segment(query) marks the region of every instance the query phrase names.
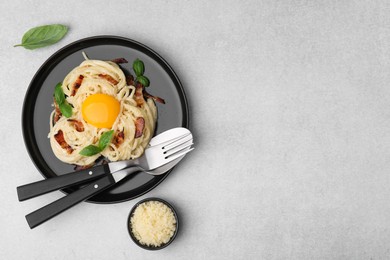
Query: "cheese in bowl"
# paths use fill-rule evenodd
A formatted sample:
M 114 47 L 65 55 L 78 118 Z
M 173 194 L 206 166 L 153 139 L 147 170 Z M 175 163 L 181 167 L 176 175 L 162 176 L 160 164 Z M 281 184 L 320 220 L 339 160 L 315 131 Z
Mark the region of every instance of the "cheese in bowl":
M 141 201 L 134 206 L 129 215 L 128 224 L 129 233 L 134 242 L 142 248 L 153 250 L 164 248 L 173 241 L 177 233 L 178 227 L 178 220 L 177 215 L 172 206 L 164 200 L 156 198 L 150 198 Z

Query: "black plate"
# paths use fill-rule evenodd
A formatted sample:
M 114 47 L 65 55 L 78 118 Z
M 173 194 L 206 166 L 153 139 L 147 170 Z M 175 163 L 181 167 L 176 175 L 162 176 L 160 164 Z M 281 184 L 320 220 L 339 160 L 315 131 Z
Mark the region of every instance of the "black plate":
M 189 127 L 187 100 L 183 88 L 177 76 L 165 60 L 154 51 L 144 45 L 130 39 L 113 36 L 96 36 L 74 42 L 56 52 L 44 63 L 32 79 L 27 91 L 23 106 L 22 127 L 24 139 L 29 155 L 37 168 L 46 179 L 52 177 L 74 171 L 74 165 L 64 163 L 57 159 L 52 151 L 48 137 L 49 129 L 49 117 L 52 110 L 53 96 L 55 85 L 63 80 L 70 71 L 84 60 L 82 50 L 86 53 L 90 59 L 110 60 L 116 58 L 126 58 L 130 63 L 120 65 L 125 69 L 131 71 L 133 59 L 140 58 L 145 64 L 145 75 L 149 78 L 151 83 L 148 92 L 165 99 L 166 105 L 157 103 L 158 115 L 156 134 L 175 127 Z M 97 203 L 114 203 L 129 200 L 144 194 L 152 189 L 167 177 L 169 173 L 159 176 L 153 176 L 140 173 L 132 176 L 114 187 L 91 198 L 87 201 Z M 65 194 L 71 192 L 76 189 L 64 189 Z

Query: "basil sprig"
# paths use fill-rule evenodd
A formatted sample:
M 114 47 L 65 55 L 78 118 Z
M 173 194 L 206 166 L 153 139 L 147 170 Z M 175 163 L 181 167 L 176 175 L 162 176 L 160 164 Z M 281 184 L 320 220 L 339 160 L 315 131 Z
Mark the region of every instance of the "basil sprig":
M 101 149 L 98 147 L 94 145 L 89 145 L 82 149 L 79 153 L 80 154 L 84 156 L 92 156 L 101 152 Z
M 151 84 L 150 83 L 149 79 L 145 76 L 141 75 L 142 76 L 137 77 L 137 81 L 143 85 L 143 86 L 147 87 Z
M 14 45 L 14 47 L 22 46 L 23 47 L 31 50 L 51 45 L 56 43 L 64 37 L 68 31 L 68 27 L 64 25 L 58 24 L 53 24 L 49 25 L 40 26 L 32 28 L 26 32 L 23 36 L 21 44 Z
M 57 104 L 58 105 L 61 112 L 64 116 L 68 118 L 72 116 L 72 106 L 66 101 L 64 92 L 63 91 L 62 87 L 62 83 L 58 83 L 55 88 L 54 97 Z
M 79 153 L 80 154 L 84 156 L 92 156 L 101 152 L 108 146 L 112 139 L 114 134 L 114 130 L 110 130 L 102 134 L 102 135 L 100 138 L 97 146 L 95 145 L 89 145 L 82 149 Z
M 141 60 L 137 58 L 133 63 L 133 69 L 137 77 L 138 77 L 144 74 L 145 68 L 144 69 L 144 64 Z
M 137 81 L 143 85 L 143 86 L 147 87 L 150 85 L 150 81 L 147 77 L 143 75 L 145 71 L 145 67 L 143 61 L 137 58 L 133 63 L 133 69 L 136 75 L 136 81 Z
M 98 146 L 101 150 L 102 151 L 108 146 L 112 139 L 113 138 L 114 130 L 110 130 L 102 134 L 102 135 L 99 140 L 98 145 Z

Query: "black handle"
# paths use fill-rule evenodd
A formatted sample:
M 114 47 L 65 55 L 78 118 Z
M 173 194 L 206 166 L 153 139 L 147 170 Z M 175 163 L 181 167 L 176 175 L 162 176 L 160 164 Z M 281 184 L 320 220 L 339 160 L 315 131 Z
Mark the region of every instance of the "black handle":
M 26 219 L 31 229 L 41 224 L 82 201 L 86 200 L 96 194 L 106 189 L 116 183 L 114 179 L 111 174 L 109 174 L 97 180 L 88 185 L 47 205 L 27 215 L 26 214 Z
M 88 181 L 95 179 L 105 174 L 109 173 L 109 168 L 107 164 L 101 165 L 91 168 L 54 177 L 17 187 L 17 192 L 19 201 L 23 201 L 52 191 L 57 190 L 82 183 Z

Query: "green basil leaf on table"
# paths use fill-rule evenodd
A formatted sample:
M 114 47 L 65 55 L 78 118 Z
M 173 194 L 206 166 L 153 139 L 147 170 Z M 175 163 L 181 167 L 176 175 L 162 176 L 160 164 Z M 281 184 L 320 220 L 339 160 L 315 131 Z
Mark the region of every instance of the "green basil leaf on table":
M 22 46 L 23 47 L 31 50 L 51 45 L 56 43 L 64 37 L 68 31 L 68 27 L 64 25 L 58 24 L 48 25 L 40 26 L 32 28 L 25 33 L 20 44 L 14 45 L 14 47 Z

